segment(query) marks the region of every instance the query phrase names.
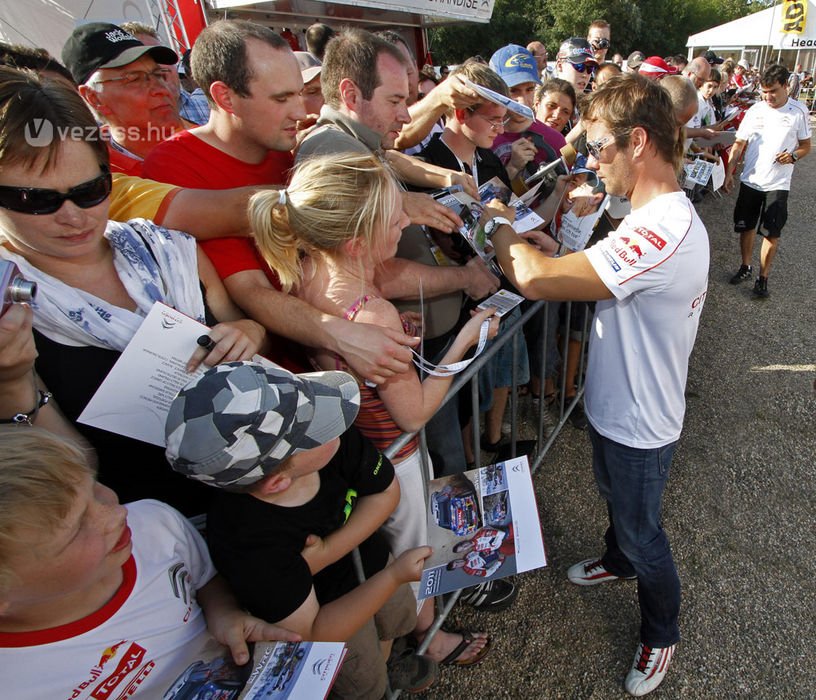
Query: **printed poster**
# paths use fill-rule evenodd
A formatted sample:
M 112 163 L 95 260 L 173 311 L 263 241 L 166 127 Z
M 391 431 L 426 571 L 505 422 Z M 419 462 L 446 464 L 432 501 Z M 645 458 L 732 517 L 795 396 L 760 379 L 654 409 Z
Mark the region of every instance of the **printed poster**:
M 269 642 L 257 643 L 251 646 L 251 659 L 246 665 L 236 666 L 227 650 L 212 639 L 197 660 L 185 669 L 163 695 L 162 700 L 318 700 L 327 696 L 345 655 L 345 644 L 330 642 L 303 642 L 297 643 Z
M 503 578 L 545 566 L 546 556 L 527 455 L 503 462 L 430 481 L 428 485 L 428 516 L 429 542 L 434 552 L 427 561 L 420 583 L 418 598 L 422 599 L 454 591 L 491 580 Z

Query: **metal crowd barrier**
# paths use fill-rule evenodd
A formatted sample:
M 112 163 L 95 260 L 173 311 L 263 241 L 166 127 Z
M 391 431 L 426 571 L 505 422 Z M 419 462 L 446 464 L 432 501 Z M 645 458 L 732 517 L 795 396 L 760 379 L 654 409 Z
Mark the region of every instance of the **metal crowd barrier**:
M 549 319 L 550 307 L 542 300 L 534 303 L 464 371 L 456 377 L 440 407 L 452 400 L 470 383 L 472 410 L 473 453 L 476 465 L 481 465 L 481 432 L 479 422 L 478 372 L 506 343 L 513 342 L 512 383 L 510 391 L 510 449 L 512 458 L 517 456 L 519 413 L 517 365 L 518 342 L 524 342 L 523 332 L 524 326 L 543 310 L 543 321 L 541 333 L 545 338 L 550 323 L 558 323 L 557 319 Z M 549 411 L 543 390 L 547 348 L 547 344 L 543 341 L 540 361 L 542 389 L 537 418 L 536 435 L 536 449 L 530 457 L 531 473 L 536 473 L 584 393 L 584 372 L 589 323 L 592 313 L 586 313 L 581 333 L 580 358 L 576 376 L 577 390 L 574 398 L 566 402 L 566 373 L 562 370 L 558 396 L 558 419 L 550 432 L 545 435 L 545 413 Z M 436 614 L 434 621 L 417 650 L 417 654 L 423 654 L 428 648 L 434 635 L 439 631 L 462 592 L 461 590 L 435 598 Z M 564 332 L 561 349 L 561 366 L 565 368 L 569 343 L 572 302 L 565 302 Z M 424 428 L 419 432 L 422 450 L 423 474 L 427 494 L 427 483 L 432 467 L 427 461 L 428 452 L 426 448 Z M 415 433 L 403 433 L 383 453 L 390 458 L 411 439 Z M 359 553 L 355 549 L 354 559 L 359 579 L 364 580 Z M 387 697 L 392 700 L 398 698 L 402 691 L 389 689 Z

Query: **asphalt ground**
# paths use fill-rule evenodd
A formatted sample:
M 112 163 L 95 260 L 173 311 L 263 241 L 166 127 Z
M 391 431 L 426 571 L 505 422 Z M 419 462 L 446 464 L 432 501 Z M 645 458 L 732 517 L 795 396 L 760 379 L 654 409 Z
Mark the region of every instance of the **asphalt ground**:
M 738 238 L 733 232 L 732 213 L 736 194 L 706 197 L 697 208 L 708 229 L 712 251 L 708 294 L 689 371 L 686 418 L 664 499 L 664 521 L 682 583 L 681 642 L 665 681 L 650 697 L 694 699 L 725 698 L 816 698 L 816 525 L 813 521 L 816 503 L 816 370 L 816 152 L 796 165 L 789 205 L 790 215 L 769 281 L 770 299 L 753 299 L 749 281 L 734 287 L 727 282 L 739 265 Z M 492 633 L 494 648 L 481 665 L 468 668 L 446 667 L 426 698 L 627 698 L 622 686 L 638 641 L 639 617 L 635 582 L 618 582 L 582 589 L 567 582 L 566 572 L 570 564 L 601 553 L 606 516 L 592 479 L 588 436 L 567 425 L 534 478 L 549 563 L 545 568 L 516 577 L 521 592 L 514 608 L 499 614 L 478 613 L 459 604 L 445 623 L 450 629 L 484 629 Z

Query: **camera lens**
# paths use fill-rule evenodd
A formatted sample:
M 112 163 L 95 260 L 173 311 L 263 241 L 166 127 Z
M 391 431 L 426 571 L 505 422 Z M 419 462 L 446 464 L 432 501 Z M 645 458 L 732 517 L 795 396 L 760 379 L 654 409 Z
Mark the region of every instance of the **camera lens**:
M 37 284 L 22 277 L 15 277 L 9 285 L 7 290 L 9 302 L 17 303 L 24 303 L 31 302 L 37 293 Z

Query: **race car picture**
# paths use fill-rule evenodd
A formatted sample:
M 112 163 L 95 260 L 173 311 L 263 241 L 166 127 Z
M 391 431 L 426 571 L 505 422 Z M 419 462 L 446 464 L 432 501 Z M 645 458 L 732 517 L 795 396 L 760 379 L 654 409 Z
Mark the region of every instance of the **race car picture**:
M 451 531 L 458 536 L 468 535 L 476 531 L 482 524 L 479 508 L 479 503 L 475 489 L 472 485 L 447 484 L 441 491 L 432 492 L 430 500 L 432 513 L 434 520 L 438 526 Z
M 239 668 L 230 660 L 223 658 L 217 658 L 207 663 L 199 660 L 190 665 L 163 696 L 163 700 L 233 700 L 238 697 L 246 682 L 249 672 L 248 665 Z

